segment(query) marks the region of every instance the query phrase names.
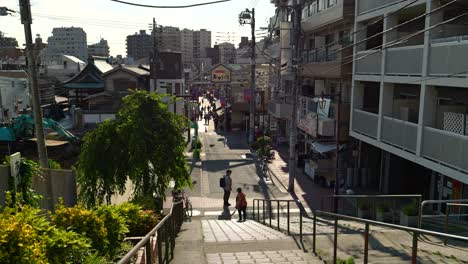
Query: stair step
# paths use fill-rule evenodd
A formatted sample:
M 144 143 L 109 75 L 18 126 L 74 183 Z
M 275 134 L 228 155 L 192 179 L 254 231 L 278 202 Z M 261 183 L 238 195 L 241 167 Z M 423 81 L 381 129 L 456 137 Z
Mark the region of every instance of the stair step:
M 262 251 L 244 252 L 222 253 L 212 253 L 206 255 L 208 264 L 239 264 L 243 263 L 247 264 L 260 263 L 286 264 L 290 263 L 299 264 L 318 264 L 324 262 L 314 257 L 309 254 L 305 253 L 301 250 L 274 250 L 272 251 Z

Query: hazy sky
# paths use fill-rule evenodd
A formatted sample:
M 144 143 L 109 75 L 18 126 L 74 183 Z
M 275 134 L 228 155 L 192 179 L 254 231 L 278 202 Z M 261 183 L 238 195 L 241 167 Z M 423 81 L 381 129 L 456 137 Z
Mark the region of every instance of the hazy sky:
M 250 25 L 240 27 L 238 21 L 238 14 L 242 11 L 255 5 L 257 29 L 267 26 L 267 19 L 274 15 L 274 7 L 269 0 L 234 0 L 223 3 L 184 9 L 158 9 L 129 6 L 107 0 L 31 0 L 33 17 L 32 31 L 34 36 L 39 33 L 45 42 L 52 33 L 52 28 L 66 26 L 82 27 L 87 34 L 88 44 L 97 43 L 101 37 L 109 41 L 111 55 L 121 54 L 125 56 L 126 52 L 125 40 L 127 35 L 133 34 L 141 29 L 148 30 L 154 16 L 158 24 L 183 28 L 196 29 L 204 28 L 212 31 L 212 43 L 219 39 L 219 42 L 227 41 L 238 44 L 241 36 L 250 36 Z M 20 21 L 19 14 L 14 16 L 0 17 L 0 31 L 4 32 L 8 37 L 15 37 L 21 45 L 25 42 L 23 27 Z M 209 0 L 127 0 L 135 3 L 155 5 L 178 5 L 191 4 L 211 1 Z M 19 10 L 18 0 L 0 0 L 0 6 L 5 6 L 13 10 Z

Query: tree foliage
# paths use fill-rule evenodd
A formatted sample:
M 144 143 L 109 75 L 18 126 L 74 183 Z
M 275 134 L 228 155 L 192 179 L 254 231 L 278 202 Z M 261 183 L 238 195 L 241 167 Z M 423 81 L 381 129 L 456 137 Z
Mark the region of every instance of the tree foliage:
M 176 189 L 190 184 L 188 168 L 184 155 L 185 143 L 183 133 L 188 124 L 185 117 L 173 113 L 168 110 L 168 102 L 162 101 L 164 96 L 144 91 L 133 91 L 130 95 L 124 97 L 122 106 L 113 121 L 106 121 L 95 130 L 84 136 L 82 148 L 77 166 L 79 183 L 81 190 L 81 197 L 88 206 L 94 206 L 101 203 L 105 197 L 109 198 L 113 193 L 123 193 L 125 189 L 125 184 L 128 178 L 135 184 L 135 196 L 141 195 L 148 197 L 163 197 L 170 180 L 174 180 Z

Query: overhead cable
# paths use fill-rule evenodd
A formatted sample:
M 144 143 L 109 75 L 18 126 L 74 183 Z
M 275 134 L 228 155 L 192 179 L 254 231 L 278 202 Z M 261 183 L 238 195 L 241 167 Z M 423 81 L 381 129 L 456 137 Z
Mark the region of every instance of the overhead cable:
M 110 0 L 110 1 L 128 5 L 136 6 L 140 7 L 153 8 L 162 8 L 169 9 L 184 8 L 188 8 L 201 6 L 215 4 L 219 3 L 228 2 L 232 0 L 219 0 L 215 1 L 207 2 L 200 3 L 187 5 L 169 6 L 160 6 L 152 5 L 140 4 L 126 1 L 118 0 Z

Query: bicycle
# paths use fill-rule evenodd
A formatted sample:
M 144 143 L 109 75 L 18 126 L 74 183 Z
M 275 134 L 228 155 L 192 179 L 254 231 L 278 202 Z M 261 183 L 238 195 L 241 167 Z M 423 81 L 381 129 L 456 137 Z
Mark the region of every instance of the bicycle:
M 193 215 L 193 209 L 189 196 L 184 192 L 186 191 L 177 190 L 179 191 L 173 192 L 173 200 L 174 202 L 183 201 L 183 207 L 184 217 L 184 221 L 187 220 L 191 222 L 191 218 Z

